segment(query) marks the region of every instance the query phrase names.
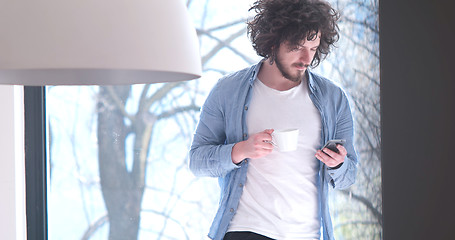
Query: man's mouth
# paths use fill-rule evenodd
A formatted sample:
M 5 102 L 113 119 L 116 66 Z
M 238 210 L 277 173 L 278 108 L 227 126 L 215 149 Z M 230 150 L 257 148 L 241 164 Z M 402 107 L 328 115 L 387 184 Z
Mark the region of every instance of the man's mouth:
M 301 63 L 295 63 L 294 65 L 297 69 L 301 70 L 305 70 L 308 66 L 307 64 Z

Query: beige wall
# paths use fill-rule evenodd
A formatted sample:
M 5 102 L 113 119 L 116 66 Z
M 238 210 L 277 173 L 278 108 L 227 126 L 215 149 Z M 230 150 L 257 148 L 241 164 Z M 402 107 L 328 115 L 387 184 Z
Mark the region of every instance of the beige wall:
M 24 167 L 23 114 L 23 87 L 18 86 L 0 85 L 0 191 L 1 195 L 0 200 L 0 239 L 9 240 L 19 240 L 26 239 L 25 229 L 25 176 Z

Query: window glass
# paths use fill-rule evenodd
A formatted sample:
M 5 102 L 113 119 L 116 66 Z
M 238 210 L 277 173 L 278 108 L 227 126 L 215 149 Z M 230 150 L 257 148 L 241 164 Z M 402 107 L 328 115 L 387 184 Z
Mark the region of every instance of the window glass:
M 204 0 L 188 0 L 187 4 L 200 40 L 203 75 L 201 79 L 189 82 L 123 86 L 69 86 L 47 87 L 48 145 L 49 150 L 48 193 L 48 213 L 49 239 L 127 239 L 205 239 L 218 205 L 219 190 L 216 178 L 195 178 L 188 169 L 188 150 L 199 115 L 199 110 L 211 88 L 221 76 L 246 67 L 260 60 L 253 50 L 247 37 L 245 21 L 252 14 L 247 11 L 253 0 L 234 0 L 226 1 Z M 337 239 L 382 239 L 381 165 L 380 160 L 379 49 L 378 0 L 366 1 L 331 0 L 332 5 L 341 11 L 342 17 L 339 23 L 341 34 L 337 47 L 320 66 L 313 70 L 334 81 L 344 88 L 350 99 L 355 121 L 355 139 L 360 161 L 356 184 L 349 189 L 330 192 L 332 219 Z

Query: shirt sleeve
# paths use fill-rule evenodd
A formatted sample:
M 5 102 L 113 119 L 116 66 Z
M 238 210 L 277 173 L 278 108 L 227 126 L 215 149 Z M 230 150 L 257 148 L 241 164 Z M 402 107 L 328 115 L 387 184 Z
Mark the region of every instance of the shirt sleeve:
M 349 103 L 345 94 L 343 93 L 341 97 L 339 108 L 337 112 L 336 130 L 335 137 L 337 139 L 346 139 L 346 143 L 344 146 L 347 151 L 347 155 L 343 164 L 339 168 L 333 169 L 326 166 L 325 173 L 326 177 L 333 188 L 338 189 L 344 189 L 349 187 L 355 183 L 357 171 L 357 155 L 355 151 L 353 135 L 354 135 L 354 128 L 352 114 L 350 108 Z
M 226 144 L 226 135 L 224 111 L 219 101 L 220 97 L 219 86 L 217 85 L 212 90 L 202 108 L 199 122 L 194 135 L 189 155 L 190 160 L 189 165 L 190 170 L 197 176 L 222 177 L 239 166 L 233 163 L 232 160 L 231 155 L 234 144 Z

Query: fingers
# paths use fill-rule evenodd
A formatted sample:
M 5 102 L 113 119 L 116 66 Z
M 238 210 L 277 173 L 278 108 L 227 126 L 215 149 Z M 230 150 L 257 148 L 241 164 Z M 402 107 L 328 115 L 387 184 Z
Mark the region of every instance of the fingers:
M 336 146 L 339 152 L 332 151 L 331 149 L 327 148 L 322 149 L 322 152 L 326 154 L 332 158 L 340 158 L 345 159 L 343 158 L 347 155 L 347 151 L 342 145 L 338 144 Z
M 274 129 L 266 129 L 263 131 L 258 133 L 253 136 L 254 139 L 253 142 L 255 149 L 256 154 L 261 157 L 271 153 L 274 147 L 271 142 L 272 142 L 272 138 L 271 134 L 273 133 Z
M 333 158 L 320 150 L 318 150 L 315 156 L 316 156 L 317 159 L 324 163 L 329 167 L 334 167 L 338 165 L 345 160 L 340 161 L 334 158 Z M 325 149 L 324 150 L 325 152 Z
M 339 149 L 339 154 L 345 156 L 347 155 L 347 151 L 344 146 L 343 146 L 339 144 L 337 146 L 338 151 Z
M 272 134 L 274 130 L 272 129 L 267 129 L 263 131 L 255 134 L 251 136 L 253 138 L 254 142 L 260 143 L 264 142 L 266 143 L 270 143 L 272 140 Z
M 236 154 L 235 161 L 238 161 L 240 158 L 236 156 L 241 156 L 242 160 L 244 158 L 249 158 L 254 159 L 263 157 L 271 153 L 273 149 L 273 145 L 271 144 L 272 138 L 271 134 L 273 131 L 273 129 L 267 129 L 263 131 L 252 135 L 246 140 L 235 145 Z
M 255 143 L 252 149 L 249 150 L 249 158 L 250 158 L 254 159 L 263 157 L 269 154 L 273 151 L 273 146 L 271 143 L 261 142 L 259 143 Z
M 254 147 L 258 150 L 263 149 L 272 150 L 274 147 L 272 143 L 270 142 L 272 141 L 267 140 L 264 140 L 260 141 L 255 141 L 254 143 Z
M 334 167 L 337 166 L 343 162 L 347 154 L 347 150 L 341 145 L 337 145 L 337 149 L 339 150 L 339 154 L 327 148 L 322 149 L 322 152 L 321 150 L 317 150 L 315 157 L 319 160 L 326 164 L 326 165 L 330 167 Z
M 258 134 L 253 135 L 253 142 L 254 146 L 258 148 L 273 149 L 273 145 L 271 144 L 272 138 L 272 136 L 268 133 L 264 131 L 265 132 L 256 133 Z
M 274 129 L 265 129 L 263 132 L 268 134 L 271 135 L 273 133 Z

